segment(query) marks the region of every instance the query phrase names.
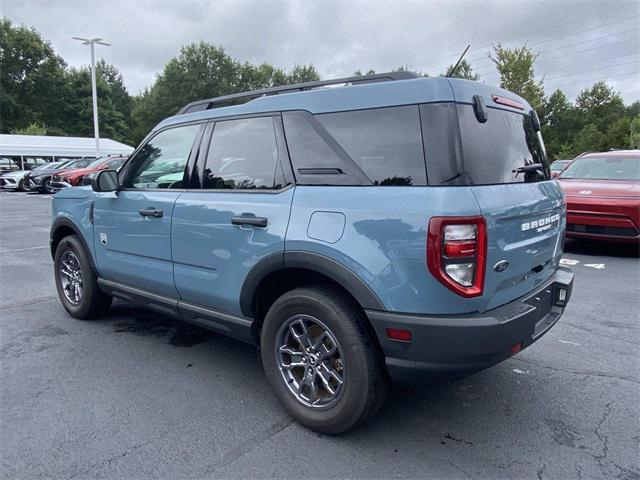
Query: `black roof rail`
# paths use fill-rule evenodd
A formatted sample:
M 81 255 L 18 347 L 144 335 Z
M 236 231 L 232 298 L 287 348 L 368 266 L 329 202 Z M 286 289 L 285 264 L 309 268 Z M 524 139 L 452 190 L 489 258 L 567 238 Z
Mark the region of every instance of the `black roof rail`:
M 253 99 L 264 96 L 308 90 L 321 87 L 348 83 L 353 84 L 360 84 L 411 79 L 418 77 L 415 73 L 407 71 L 392 72 L 367 75 L 353 76 L 328 80 L 314 81 L 281 86 L 228 95 L 202 100 L 191 102 L 179 110 L 177 114 L 189 113 L 211 109 L 217 104 L 221 104 L 232 102 L 239 99 Z

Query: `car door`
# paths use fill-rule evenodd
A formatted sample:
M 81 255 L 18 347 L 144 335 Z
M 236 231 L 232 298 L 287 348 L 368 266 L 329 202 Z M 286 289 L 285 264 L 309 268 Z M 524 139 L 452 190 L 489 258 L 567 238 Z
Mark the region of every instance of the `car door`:
M 203 142 L 209 142 L 205 154 L 199 157 L 199 188 L 190 190 L 179 197 L 175 205 L 172 228 L 172 247 L 176 287 L 184 303 L 193 304 L 228 313 L 241 314 L 239 298 L 244 280 L 256 263 L 271 255 L 277 256 L 284 253 L 284 241 L 294 192 L 289 160 L 283 135 L 280 115 L 267 115 L 216 122 L 208 126 Z
M 94 244 L 98 269 L 102 278 L 168 297 L 178 298 L 174 284 L 171 251 L 171 219 L 175 202 L 183 191 L 183 181 L 187 181 L 188 177 L 186 166 L 194 148 L 201 137 L 203 126 L 199 124 L 190 124 L 160 130 L 138 149 L 120 174 L 120 189 L 115 192 L 96 194 L 93 213 L 94 223 Z

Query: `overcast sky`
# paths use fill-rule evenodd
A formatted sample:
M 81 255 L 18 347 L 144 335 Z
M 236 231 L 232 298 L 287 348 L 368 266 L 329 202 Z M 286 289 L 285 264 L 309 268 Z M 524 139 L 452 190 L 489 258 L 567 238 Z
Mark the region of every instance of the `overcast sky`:
M 380 73 L 401 65 L 433 75 L 443 72 L 447 65 L 454 62 L 467 44 L 472 44 L 467 58 L 486 83 L 498 84 L 498 75 L 486 55 L 494 42 L 516 47 L 526 42 L 540 54 L 535 73 L 544 76 L 547 93 L 559 87 L 571 98 L 595 81 L 605 80 L 621 92 L 627 104 L 640 98 L 640 2 L 635 0 L 579 1 L 389 1 L 385 2 L 359 1 L 338 2 L 320 1 L 183 1 L 103 0 L 99 2 L 76 0 L 0 0 L 0 11 L 14 22 L 36 28 L 71 66 L 80 66 L 89 63 L 89 50 L 69 37 L 74 36 L 98 36 L 111 43 L 112 47 L 98 47 L 97 56 L 115 65 L 122 73 L 130 93 L 135 94 L 152 83 L 168 59 L 178 54 L 181 45 L 202 40 L 223 46 L 229 54 L 241 61 L 265 62 L 288 69 L 297 64 L 313 63 L 324 78 L 348 75 L 356 70 L 373 68 Z

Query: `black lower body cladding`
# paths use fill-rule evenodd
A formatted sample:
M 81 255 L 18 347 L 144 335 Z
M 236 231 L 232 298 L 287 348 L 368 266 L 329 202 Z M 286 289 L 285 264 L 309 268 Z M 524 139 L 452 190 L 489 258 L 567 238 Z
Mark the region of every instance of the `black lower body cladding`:
M 422 316 L 370 310 L 366 312 L 375 330 L 385 355 L 386 367 L 392 379 L 402 384 L 433 383 L 460 378 L 499 363 L 535 342 L 557 322 L 570 298 L 573 282 L 573 271 L 561 266 L 545 284 L 521 298 L 484 313 L 464 315 Z M 410 342 L 392 340 L 387 337 L 387 328 L 410 330 L 413 338 Z

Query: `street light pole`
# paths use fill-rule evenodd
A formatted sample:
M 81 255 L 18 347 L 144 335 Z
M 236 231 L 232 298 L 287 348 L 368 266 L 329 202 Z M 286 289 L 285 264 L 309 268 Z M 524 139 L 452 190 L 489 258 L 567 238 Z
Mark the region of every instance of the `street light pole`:
M 99 123 L 98 114 L 97 95 L 96 76 L 95 57 L 94 48 L 95 44 L 110 46 L 110 44 L 103 42 L 101 38 L 94 38 L 90 39 L 78 37 L 71 37 L 74 39 L 82 42 L 83 45 L 89 45 L 91 53 L 91 72 L 92 94 L 93 116 L 94 132 L 96 147 L 96 158 L 100 156 L 99 139 Z
M 96 75 L 95 66 L 94 41 L 90 43 L 91 57 L 91 71 L 92 93 L 93 115 L 94 130 L 94 134 L 96 146 L 96 158 L 100 157 L 99 138 L 99 120 L 98 116 L 97 95 Z

